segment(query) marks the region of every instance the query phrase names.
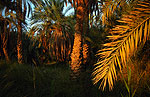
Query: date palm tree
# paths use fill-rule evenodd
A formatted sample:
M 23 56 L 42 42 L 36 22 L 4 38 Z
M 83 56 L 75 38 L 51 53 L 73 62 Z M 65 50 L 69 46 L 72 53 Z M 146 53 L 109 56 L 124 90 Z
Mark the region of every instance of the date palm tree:
M 8 1 L 7 3 L 7 0 L 4 0 L 0 2 L 0 21 L 1 19 L 0 24 L 0 30 L 1 36 L 0 34 L 1 40 L 1 42 L 2 46 L 1 46 L 3 50 L 3 52 L 5 56 L 7 62 L 11 61 L 10 60 L 8 52 L 8 41 L 10 37 L 8 36 L 10 36 L 10 32 L 11 26 L 12 25 L 11 22 L 13 22 L 11 18 L 7 17 L 6 16 L 8 12 L 9 14 L 9 9 L 13 9 L 13 5 L 12 2 Z M 2 12 L 5 12 L 5 14 L 2 14 Z
M 35 7 L 35 11 L 33 15 L 31 24 L 32 26 L 31 31 L 33 36 L 36 32 L 40 42 L 44 48 L 44 53 L 45 51 L 50 53 L 51 59 L 54 55 L 56 58 L 56 60 L 63 61 L 65 61 L 65 58 L 68 57 L 71 51 L 72 46 L 73 32 L 73 28 L 74 22 L 72 16 L 67 16 L 67 17 L 63 14 L 64 2 L 60 0 L 51 0 L 45 1 L 47 0 L 42 0 L 38 2 L 39 4 L 39 5 L 36 9 Z M 68 8 L 67 10 L 69 10 Z M 64 13 L 66 13 L 65 11 Z
M 104 48 L 101 50 L 99 50 L 98 55 L 100 56 L 99 61 L 95 64 L 95 68 L 93 73 L 94 77 L 93 79 L 94 83 L 94 84 L 99 82 L 100 81 L 101 82 L 100 87 L 101 89 L 102 87 L 103 91 L 106 86 L 108 82 L 109 86 L 110 91 L 113 88 L 114 84 L 114 83 L 117 79 L 117 75 L 118 71 L 122 72 L 123 68 L 125 68 L 128 64 L 129 59 L 134 55 L 136 55 L 137 52 L 140 47 L 145 44 L 146 41 L 149 40 L 150 36 L 150 14 L 149 16 L 150 10 L 150 1 L 148 0 L 144 0 L 146 1 L 139 1 L 137 4 L 134 9 L 129 11 L 128 14 L 123 14 L 122 18 L 119 20 L 117 21 L 120 23 L 113 28 L 112 28 L 109 33 L 112 35 L 108 36 L 109 42 L 104 44 Z
M 37 4 L 37 0 L 17 0 L 16 3 L 17 6 L 15 7 L 17 7 L 15 11 L 16 11 L 17 19 L 16 17 L 17 21 L 17 30 L 18 34 L 17 39 L 17 52 L 18 62 L 19 64 L 23 63 L 23 59 L 22 46 L 22 29 L 23 31 L 22 27 L 23 28 L 22 24 L 24 23 L 25 25 L 25 20 L 27 16 L 29 16 L 30 13 L 32 8 L 31 7 L 30 3 L 31 5 L 31 3 L 36 5 Z M 28 7 L 28 11 L 27 9 Z
M 89 32 L 88 27 L 89 29 L 89 14 L 93 13 L 94 10 L 97 10 L 98 12 L 98 4 L 97 0 L 73 0 L 73 3 L 72 0 L 68 0 L 72 5 L 73 7 L 74 5 L 76 16 L 76 20 L 75 31 L 74 40 L 73 49 L 71 55 L 71 63 L 70 65 L 72 73 L 71 74 L 72 78 L 75 79 L 78 77 L 81 71 L 82 65 L 84 63 L 86 63 L 86 61 L 88 50 L 88 45 L 83 43 L 83 36 L 84 36 Z M 66 4 L 67 6 L 67 0 L 65 0 Z
M 2 10 L 5 6 L 6 7 L 5 14 L 6 15 L 7 13 L 8 17 L 9 17 L 13 20 L 17 20 L 13 22 L 13 23 L 17 28 L 18 35 L 17 40 L 17 51 L 18 63 L 22 63 L 23 59 L 21 58 L 23 57 L 22 54 L 22 38 L 21 40 L 22 34 L 22 26 L 23 22 L 25 25 L 25 20 L 28 15 L 31 11 L 31 5 L 30 5 L 32 1 L 32 3 L 36 3 L 36 0 L 4 0 L 0 2 L 0 7 Z M 11 22 L 10 20 L 10 25 L 12 24 L 12 20 Z

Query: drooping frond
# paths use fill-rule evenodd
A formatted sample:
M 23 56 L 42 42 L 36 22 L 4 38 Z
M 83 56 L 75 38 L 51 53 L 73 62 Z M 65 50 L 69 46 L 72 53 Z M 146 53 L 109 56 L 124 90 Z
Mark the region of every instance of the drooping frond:
M 110 33 L 113 35 L 109 36 L 108 35 L 109 42 L 104 44 L 104 49 L 100 50 L 99 51 L 97 55 L 101 56 L 99 61 L 95 66 L 94 73 L 93 71 L 94 79 L 93 77 L 94 84 L 99 83 L 97 82 L 101 81 L 100 88 L 104 89 L 105 88 L 107 83 L 108 83 L 110 91 L 113 87 L 114 83 L 117 79 L 117 68 L 119 68 L 121 73 L 122 68 L 126 66 L 129 58 L 130 57 L 134 54 L 135 54 L 138 47 L 145 43 L 150 37 L 150 1 L 146 1 L 148 2 L 139 2 L 133 12 L 132 10 L 128 15 L 124 15 L 122 19 L 117 21 L 120 22 L 120 25 L 118 25 L 111 30 Z

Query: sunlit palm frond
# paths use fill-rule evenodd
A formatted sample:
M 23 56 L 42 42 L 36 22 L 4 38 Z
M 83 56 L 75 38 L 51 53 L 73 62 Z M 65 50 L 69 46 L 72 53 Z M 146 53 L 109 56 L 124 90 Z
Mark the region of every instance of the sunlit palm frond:
M 95 64 L 95 68 L 93 73 L 94 77 L 93 79 L 94 83 L 95 84 L 101 81 L 100 88 L 104 89 L 105 88 L 107 83 L 109 84 L 109 89 L 111 90 L 113 87 L 114 83 L 117 79 L 117 68 L 121 69 L 119 70 L 121 71 L 123 67 L 125 67 L 127 64 L 129 57 L 130 57 L 137 52 L 138 47 L 145 43 L 150 37 L 150 3 L 149 1 L 145 2 L 139 2 L 133 12 L 132 10 L 129 15 L 124 15 L 122 19 L 117 21 L 120 22 L 120 25 L 118 25 L 109 32 L 113 35 L 107 37 L 111 41 L 109 42 L 104 44 L 104 49 L 100 50 L 99 51 L 97 55 L 101 56 L 100 57 L 100 60 Z

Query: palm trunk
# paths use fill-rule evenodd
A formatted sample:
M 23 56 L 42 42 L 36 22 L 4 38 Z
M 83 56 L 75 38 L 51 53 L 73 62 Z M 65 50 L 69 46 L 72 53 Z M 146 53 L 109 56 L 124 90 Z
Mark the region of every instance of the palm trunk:
M 87 33 L 88 35 L 89 23 L 89 10 L 88 8 L 89 0 L 81 0 L 79 1 L 78 2 L 78 6 L 75 7 L 77 7 L 76 10 L 76 17 L 77 21 L 76 19 L 77 23 L 75 29 L 76 32 L 74 38 L 74 43 L 72 52 L 71 57 L 71 66 L 72 74 L 73 78 L 77 78 L 77 76 L 79 76 L 81 69 L 82 67 L 83 69 L 87 66 L 84 65 L 87 63 L 88 53 L 88 49 L 89 51 L 87 43 L 84 41 L 83 40 L 83 33 L 85 37 Z
M 83 65 L 86 65 L 86 64 L 88 60 L 89 55 L 88 54 L 89 51 L 87 50 L 89 50 L 88 47 L 87 43 L 84 43 L 83 46 Z M 87 66 L 83 66 L 85 67 Z
M 21 24 L 22 14 L 22 0 L 17 0 L 17 2 L 18 6 L 17 4 L 18 9 L 17 7 L 18 18 L 19 16 L 18 21 L 18 26 L 17 27 L 18 31 L 18 35 L 17 46 L 17 50 L 18 62 L 19 64 L 23 63 L 22 49 L 22 28 Z
M 6 48 L 6 47 L 3 47 L 3 51 L 7 62 L 11 62 L 10 61 Z
M 77 33 L 75 33 L 75 34 L 74 38 L 75 36 L 74 41 L 73 50 L 71 54 L 71 67 L 70 65 L 71 69 L 72 72 L 71 73 L 71 78 L 74 79 L 75 79 L 79 76 L 80 72 L 81 64 L 82 64 L 81 49 L 82 49 L 81 44 L 82 41 L 81 40 L 82 36 L 81 38 L 81 34 Z
M 80 71 L 83 61 L 83 51 L 82 53 L 83 49 L 82 47 L 83 43 L 83 40 L 82 42 L 83 36 L 82 37 L 83 29 L 83 24 L 84 10 L 83 6 L 84 4 L 83 0 L 81 0 L 80 2 L 79 0 L 78 6 L 76 12 L 77 16 L 76 14 L 76 22 L 77 22 L 75 26 L 75 32 L 76 30 L 74 37 L 74 43 L 72 52 L 71 57 L 71 66 L 70 64 L 71 69 L 72 73 L 71 71 L 71 76 L 73 80 L 78 78 L 80 74 L 81 70 Z
M 7 31 L 6 26 L 7 26 L 7 22 L 5 21 L 4 20 L 4 24 L 3 28 L 4 28 L 3 32 L 1 36 L 2 42 L 2 46 L 3 52 L 5 56 L 7 62 L 9 62 L 10 61 L 7 50 L 7 43 L 8 39 L 6 31 Z
M 20 65 L 23 61 L 22 56 L 22 40 L 21 36 L 22 36 L 21 26 L 21 22 L 19 20 L 18 23 L 18 28 L 17 26 L 18 30 L 18 35 L 17 46 L 17 50 L 18 62 Z
M 83 28 L 83 32 L 84 36 L 87 36 L 89 32 L 89 11 L 87 5 L 86 6 L 86 7 L 84 11 L 84 15 Z M 88 60 L 89 54 L 89 46 L 84 38 L 83 45 L 83 64 L 84 66 L 82 67 L 86 67 L 86 64 Z M 88 1 L 89 0 L 86 0 L 86 4 Z

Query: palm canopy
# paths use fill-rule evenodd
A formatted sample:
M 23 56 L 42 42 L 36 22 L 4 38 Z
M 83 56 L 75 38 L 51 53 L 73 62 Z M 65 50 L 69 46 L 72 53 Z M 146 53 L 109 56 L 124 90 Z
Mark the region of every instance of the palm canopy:
M 42 0 L 39 2 L 39 6 L 35 8 L 35 9 L 34 13 L 32 17 L 32 23 L 31 21 L 32 28 L 42 28 L 43 30 L 43 25 L 47 25 L 47 26 L 51 27 L 51 29 L 57 28 L 54 25 L 58 25 L 57 26 L 62 24 L 66 24 L 70 25 L 69 24 L 67 20 L 71 19 L 70 18 L 65 17 L 63 13 L 62 14 L 64 6 L 64 2 L 60 0 Z M 53 28 L 52 25 L 54 26 Z M 37 31 L 36 29 L 35 31 Z
M 108 36 L 108 38 L 110 42 L 104 44 L 104 49 L 100 50 L 99 51 L 97 55 L 101 56 L 100 57 L 100 59 L 96 65 L 95 63 L 95 68 L 93 73 L 94 77 L 93 79 L 94 83 L 99 83 L 97 82 L 101 81 L 100 88 L 105 88 L 107 83 L 109 84 L 109 89 L 111 90 L 113 87 L 114 83 L 117 79 L 117 72 L 116 72 L 119 68 L 120 72 L 122 72 L 122 68 L 126 67 L 128 62 L 129 58 L 135 54 L 139 46 L 140 46 L 146 42 L 150 37 L 150 1 L 144 1 L 146 2 L 139 1 L 136 7 L 135 7 L 133 11 L 130 11 L 128 15 L 123 15 L 123 17 L 117 22 L 121 23 L 112 29 L 110 31 L 111 36 Z
M 39 38 L 45 37 L 48 38 L 47 41 L 50 42 L 52 51 L 55 53 L 54 55 L 58 56 L 58 52 L 62 52 L 61 53 L 64 58 L 66 54 L 65 48 L 67 48 L 70 50 L 66 52 L 70 53 L 73 36 L 72 35 L 74 22 L 70 22 L 72 21 L 72 16 L 65 17 L 65 15 L 61 12 L 63 12 L 64 4 L 64 2 L 60 0 L 42 0 L 37 3 L 39 3 L 38 7 L 36 7 L 33 15 L 31 24 L 32 26 L 31 30 L 31 34 L 34 35 L 36 33 L 38 34 Z M 41 41 L 42 43 L 42 39 L 40 39 Z
M 0 14 L 4 17 L 10 20 L 8 21 L 13 24 L 15 26 L 17 26 L 16 20 L 21 20 L 21 21 L 23 25 L 22 25 L 25 30 L 27 30 L 27 23 L 26 19 L 28 19 L 30 17 L 33 10 L 32 6 L 37 6 L 37 0 L 20 0 L 22 4 L 19 6 L 18 2 L 19 0 L 18 1 L 14 0 L 2 0 L 0 3 L 0 11 L 3 11 L 4 13 L 3 15 L 2 12 Z M 22 13 L 20 14 L 23 16 L 18 16 L 18 14 L 16 14 L 19 9 L 22 9 Z

